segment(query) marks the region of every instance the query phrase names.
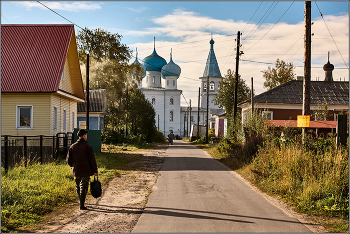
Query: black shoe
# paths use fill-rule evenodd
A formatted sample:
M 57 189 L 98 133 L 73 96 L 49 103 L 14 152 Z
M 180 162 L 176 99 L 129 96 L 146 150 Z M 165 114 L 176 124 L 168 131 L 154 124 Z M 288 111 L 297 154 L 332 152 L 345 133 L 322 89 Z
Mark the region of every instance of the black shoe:
M 80 206 L 80 210 L 88 210 L 88 208 L 84 206 Z

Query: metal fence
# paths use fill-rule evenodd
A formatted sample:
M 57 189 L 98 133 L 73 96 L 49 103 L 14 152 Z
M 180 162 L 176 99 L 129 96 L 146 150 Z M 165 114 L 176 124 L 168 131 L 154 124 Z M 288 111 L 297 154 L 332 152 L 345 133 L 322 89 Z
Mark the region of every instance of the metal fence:
M 73 142 L 73 133 L 59 133 L 54 136 L 15 136 L 5 135 L 1 136 L 1 164 L 6 171 L 11 168 L 21 165 L 27 166 L 34 163 L 39 163 L 43 164 L 52 162 L 60 158 L 64 158 L 68 151 L 69 147 Z

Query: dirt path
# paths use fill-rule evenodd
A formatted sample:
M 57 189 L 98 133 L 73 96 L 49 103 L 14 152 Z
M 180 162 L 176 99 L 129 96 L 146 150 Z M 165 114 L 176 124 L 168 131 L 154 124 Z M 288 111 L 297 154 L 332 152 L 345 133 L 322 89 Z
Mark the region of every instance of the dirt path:
M 65 209 L 61 209 L 50 217 L 36 232 L 41 233 L 126 233 L 131 232 L 138 220 L 145 206 L 152 187 L 157 180 L 158 174 L 164 160 L 164 156 L 167 145 L 162 145 L 153 150 L 128 152 L 128 153 L 143 154 L 142 166 L 141 170 L 132 171 L 114 179 L 108 183 L 108 187 L 103 188 L 103 194 L 100 198 L 96 199 L 89 195 L 85 204 L 90 210 L 80 212 L 78 202 L 70 205 Z

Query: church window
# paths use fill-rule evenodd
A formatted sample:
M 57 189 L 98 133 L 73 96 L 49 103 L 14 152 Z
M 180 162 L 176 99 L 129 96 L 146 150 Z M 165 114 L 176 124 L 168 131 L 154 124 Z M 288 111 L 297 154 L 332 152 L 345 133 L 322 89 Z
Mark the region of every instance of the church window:
M 170 111 L 170 119 L 169 119 L 172 123 L 173 119 L 173 111 Z
M 175 86 L 175 80 L 173 80 L 173 86 Z
M 152 98 L 152 103 L 154 106 L 155 102 L 155 98 Z
M 146 83 L 148 83 L 148 75 L 146 78 Z
M 167 80 L 167 86 L 169 86 L 169 80 Z
M 203 84 L 203 90 L 206 91 L 206 88 L 207 86 L 205 81 Z
M 213 91 L 215 90 L 215 83 L 216 82 L 212 81 L 210 83 L 210 90 Z
M 155 83 L 155 76 L 153 76 L 153 83 Z
M 191 122 L 194 122 L 194 118 L 195 117 L 191 116 Z
M 174 103 L 173 98 L 170 98 L 170 105 L 173 105 Z

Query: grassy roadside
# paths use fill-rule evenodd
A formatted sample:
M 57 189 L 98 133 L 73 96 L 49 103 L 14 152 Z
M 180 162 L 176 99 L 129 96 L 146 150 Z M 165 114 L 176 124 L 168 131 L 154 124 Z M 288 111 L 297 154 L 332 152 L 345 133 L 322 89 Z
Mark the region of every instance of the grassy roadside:
M 313 222 L 322 224 L 329 232 L 348 233 L 349 229 L 348 190 L 349 154 L 347 149 L 338 150 L 334 148 L 333 143 L 326 140 L 321 140 L 322 146 L 318 150 L 312 147 L 306 152 L 301 150 L 300 145 L 296 144 L 282 145 L 272 141 L 267 141 L 262 145 L 252 160 L 248 162 L 244 162 L 230 152 L 225 152 L 220 149 L 220 144 L 199 144 L 193 141 L 192 143 L 205 150 L 224 164 L 237 172 L 265 193 L 278 198 L 290 205 L 295 207 L 296 211 L 307 215 Z
M 26 167 L 22 166 L 9 170 L 7 174 L 1 168 L 1 232 L 22 232 L 30 229 L 30 227 L 42 221 L 44 217 L 78 199 L 75 189 L 75 184 L 74 179 L 71 173 L 71 169 L 64 160 L 44 165 L 37 164 Z M 128 154 L 124 152 L 115 152 L 113 153 L 103 152 L 95 154 L 97 163 L 99 170 L 99 179 L 103 185 L 109 182 L 113 178 L 129 171 L 134 170 L 136 166 L 130 166 L 131 162 L 142 161 L 142 154 Z M 138 165 L 133 162 L 132 165 Z

